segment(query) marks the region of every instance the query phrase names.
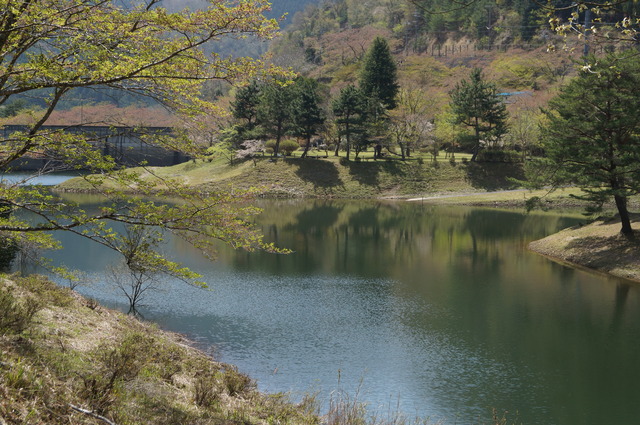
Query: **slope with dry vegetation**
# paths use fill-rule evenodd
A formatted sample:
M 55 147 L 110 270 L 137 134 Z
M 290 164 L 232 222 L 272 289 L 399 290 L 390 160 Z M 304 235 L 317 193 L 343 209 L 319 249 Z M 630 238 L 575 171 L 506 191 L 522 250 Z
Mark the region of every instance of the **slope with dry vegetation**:
M 295 406 L 282 394 L 266 395 L 258 392 L 254 382 L 230 365 L 219 363 L 193 347 L 180 335 L 161 331 L 157 327 L 103 307 L 41 277 L 33 276 L 25 278 L 1 276 L 0 284 L 0 424 L 188 424 L 270 424 L 275 423 L 312 424 L 318 422 L 313 403 Z

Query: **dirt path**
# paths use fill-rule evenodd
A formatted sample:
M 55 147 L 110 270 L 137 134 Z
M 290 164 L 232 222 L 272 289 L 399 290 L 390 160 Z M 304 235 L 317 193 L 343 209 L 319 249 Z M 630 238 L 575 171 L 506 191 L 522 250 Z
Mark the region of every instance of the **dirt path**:
M 410 198 L 406 200 L 412 202 L 430 200 L 445 199 L 449 198 L 466 197 L 490 197 L 493 195 L 498 195 L 514 193 L 519 193 L 530 192 L 526 189 L 515 189 L 513 190 L 508 190 L 485 192 L 472 192 L 464 193 L 442 194 L 432 196 L 424 197 Z M 486 200 L 489 202 L 492 200 Z

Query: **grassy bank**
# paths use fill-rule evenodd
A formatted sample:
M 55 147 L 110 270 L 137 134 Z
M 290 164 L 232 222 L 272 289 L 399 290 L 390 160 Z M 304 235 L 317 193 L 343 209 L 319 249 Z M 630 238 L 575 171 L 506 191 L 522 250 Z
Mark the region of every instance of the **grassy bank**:
M 347 161 L 342 157 L 329 156 L 303 159 L 295 157 L 278 159 L 274 161 L 267 157 L 231 164 L 222 159 L 210 161 L 196 160 L 170 167 L 156 167 L 132 169 L 148 179 L 156 179 L 160 187 L 165 179 L 176 179 L 205 191 L 256 189 L 260 196 L 278 198 L 399 199 L 454 205 L 513 207 L 523 208 L 527 200 L 533 197 L 541 197 L 543 206 L 551 208 L 578 208 L 584 206 L 583 202 L 576 200 L 573 196 L 582 193 L 578 188 L 567 188 L 551 192 L 547 190 L 531 191 L 518 188 L 513 179 L 523 179 L 522 164 L 510 163 L 474 163 L 458 159 L 454 162 L 441 158 L 436 162 L 422 158 L 415 158 L 405 161 L 397 159 L 374 160 L 366 156 L 360 161 Z M 67 191 L 87 191 L 92 189 L 80 177 L 60 184 L 59 189 Z M 631 199 L 631 205 L 638 205 L 637 199 Z
M 578 226 L 566 229 L 543 239 L 530 243 L 529 248 L 554 260 L 640 282 L 640 215 L 636 215 L 632 223 L 635 233 L 635 238 L 624 237 L 620 232 L 621 225 L 619 219 L 599 220 L 585 226 Z
M 151 178 L 153 173 L 160 179 L 175 178 L 205 190 L 224 188 L 240 189 L 257 188 L 264 196 L 281 197 L 313 197 L 361 199 L 366 198 L 403 198 L 426 195 L 471 192 L 479 192 L 510 189 L 515 186 L 508 178 L 522 178 L 522 164 L 454 162 L 444 161 L 435 162 L 418 159 L 403 161 L 398 159 L 349 161 L 331 156 L 326 158 L 283 158 L 273 161 L 268 157 L 258 158 L 254 161 L 247 161 L 230 165 L 225 160 L 205 161 L 192 161 L 175 166 L 150 169 L 151 173 L 142 169 L 138 172 Z M 72 190 L 88 189 L 81 180 L 75 179 L 61 185 L 61 189 Z
M 41 277 L 23 278 L 0 276 L 0 424 L 191 424 L 313 424 L 319 422 L 312 403 L 293 406 L 283 394 L 267 395 L 258 392 L 254 382 L 231 366 L 217 362 L 192 346 L 181 336 L 166 332 L 132 317 L 105 308 Z

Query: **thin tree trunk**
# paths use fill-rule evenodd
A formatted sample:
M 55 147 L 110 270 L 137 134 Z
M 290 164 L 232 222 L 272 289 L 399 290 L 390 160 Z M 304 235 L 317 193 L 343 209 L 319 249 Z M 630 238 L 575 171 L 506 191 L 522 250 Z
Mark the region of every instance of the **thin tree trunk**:
M 471 162 L 475 162 L 479 151 L 480 141 L 480 135 L 478 127 L 479 124 L 476 121 L 475 134 L 475 142 L 472 155 Z
M 619 213 L 622 227 L 620 232 L 624 235 L 629 236 L 633 235 L 633 230 L 631 226 L 630 218 L 629 213 L 627 207 L 627 198 L 619 195 L 614 195 L 615 202 Z
M 346 159 L 349 160 L 350 158 L 350 150 L 351 146 L 350 141 L 350 131 L 349 124 L 347 121 L 345 129 L 346 135 Z
M 274 147 L 273 158 L 277 158 L 279 151 L 279 146 L 281 141 L 282 133 L 282 124 L 278 122 L 277 128 L 276 139 L 276 143 Z
M 310 148 L 311 142 L 311 136 L 307 137 L 307 140 L 305 148 L 301 156 L 301 158 L 305 158 L 306 157 L 308 152 Z

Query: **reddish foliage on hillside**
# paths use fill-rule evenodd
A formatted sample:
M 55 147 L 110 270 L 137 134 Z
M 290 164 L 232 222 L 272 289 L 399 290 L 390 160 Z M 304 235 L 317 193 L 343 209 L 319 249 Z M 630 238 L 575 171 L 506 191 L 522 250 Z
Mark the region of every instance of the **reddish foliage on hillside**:
M 121 126 L 173 126 L 177 124 L 177 119 L 165 109 L 158 107 L 134 107 L 118 108 L 110 104 L 99 104 L 95 105 L 78 106 L 67 110 L 60 110 L 54 111 L 46 123 L 46 125 L 98 125 Z M 39 116 L 38 112 L 26 113 L 26 112 L 14 117 L 8 118 L 2 120 L 1 124 L 28 124 L 34 122 Z

